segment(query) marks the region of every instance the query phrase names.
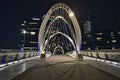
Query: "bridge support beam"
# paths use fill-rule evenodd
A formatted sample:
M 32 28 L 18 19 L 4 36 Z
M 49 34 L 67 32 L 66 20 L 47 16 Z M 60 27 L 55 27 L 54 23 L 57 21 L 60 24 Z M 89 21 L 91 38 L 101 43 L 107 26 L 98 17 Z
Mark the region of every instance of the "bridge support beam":
M 41 60 L 45 60 L 46 58 L 46 54 L 41 54 L 40 59 Z
M 46 56 L 45 51 L 42 51 L 41 53 L 40 60 L 45 60 L 46 58 Z
M 83 55 L 81 54 L 76 54 L 75 60 L 79 61 L 83 61 Z

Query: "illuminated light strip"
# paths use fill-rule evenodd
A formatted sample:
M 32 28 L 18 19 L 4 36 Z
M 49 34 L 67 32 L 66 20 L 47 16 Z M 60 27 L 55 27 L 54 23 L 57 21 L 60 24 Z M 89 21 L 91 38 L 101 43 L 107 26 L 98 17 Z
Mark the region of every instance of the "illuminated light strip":
M 20 62 L 24 60 L 19 60 Z
M 101 59 L 101 62 L 105 62 L 106 61 Z
M 0 68 L 14 64 L 16 64 L 23 61 L 27 60 L 31 60 L 37 58 L 41 57 L 40 56 L 37 56 L 29 58 L 16 61 L 10 62 L 5 64 L 1 64 L 0 67 Z
M 9 63 L 6 64 L 9 65 L 13 64 L 13 62 L 9 62 Z
M 6 64 L 2 64 L 1 63 L 0 68 L 6 66 Z
M 107 60 L 106 63 L 110 63 L 112 62 Z
M 90 59 L 95 59 L 91 57 L 90 57 Z
M 12 63 L 16 64 L 14 63 L 19 63 L 19 61 L 15 61 Z
M 112 64 L 116 64 L 115 65 L 119 63 L 117 62 L 112 62 Z
M 93 60 L 96 60 L 96 58 L 93 58 Z
M 111 65 L 115 67 L 119 67 L 120 69 L 120 63 L 118 62 L 112 62 L 114 61 L 110 62 L 113 63 Z
M 117 62 L 106 60 L 94 58 L 90 58 L 90 59 L 99 61 L 108 63 L 108 64 L 113 66 L 116 67 L 120 68 L 120 63 L 118 62 Z
M 112 66 L 120 68 L 120 65 L 116 65 L 118 64 Z

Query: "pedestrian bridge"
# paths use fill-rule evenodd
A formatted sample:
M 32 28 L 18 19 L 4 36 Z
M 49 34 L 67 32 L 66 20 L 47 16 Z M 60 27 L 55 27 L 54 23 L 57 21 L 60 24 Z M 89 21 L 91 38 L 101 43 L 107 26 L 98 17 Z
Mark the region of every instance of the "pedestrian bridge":
M 66 54 L 61 54 L 52 55 L 47 57 L 46 60 L 40 59 L 40 55 L 36 55 L 37 52 L 33 51 L 33 52 L 20 53 L 18 54 L 23 54 L 21 56 L 21 58 L 16 57 L 16 56 L 18 53 L 19 52 L 16 52 L 8 53 L 0 56 L 1 58 L 0 71 L 0 79 L 3 80 L 101 80 L 102 77 L 102 80 L 119 80 L 120 78 L 120 67 L 119 58 L 115 58 L 115 57 L 119 57 L 119 53 L 117 52 L 103 52 L 105 51 L 97 52 L 87 52 L 89 51 L 85 52 L 86 51 L 81 52 L 83 55 L 83 60 L 76 60 L 73 55 L 73 57 Z M 105 59 L 105 55 L 109 55 L 106 57 Z M 6 55 L 6 58 L 3 57 Z M 33 54 L 30 56 L 28 55 Z M 73 54 L 75 53 L 70 53 Z M 25 55 L 26 53 L 26 57 Z M 92 53 L 92 57 L 91 55 Z M 6 60 L 3 60 L 4 59 Z M 3 61 L 5 62 L 2 62 Z
M 39 32 L 38 40 L 39 44 L 38 47 L 39 51 L 29 51 L 19 52 L 21 51 L 15 52 L 1 52 L 0 55 L 0 80 L 102 80 L 120 80 L 120 56 L 119 52 L 109 51 L 83 51 L 81 50 L 82 42 L 81 30 L 76 17 L 72 10 L 65 4 L 61 3 L 56 3 L 58 4 L 53 5 L 45 16 L 42 23 L 41 24 Z

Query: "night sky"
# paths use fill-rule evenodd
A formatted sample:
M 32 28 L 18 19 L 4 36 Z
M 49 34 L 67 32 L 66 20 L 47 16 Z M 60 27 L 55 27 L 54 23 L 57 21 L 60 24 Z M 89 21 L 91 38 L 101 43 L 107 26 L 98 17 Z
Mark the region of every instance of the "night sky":
M 58 2 L 62 2 L 68 5 L 74 12 L 79 22 L 79 24 L 87 19 L 88 15 L 88 9 L 89 11 L 90 19 L 92 23 L 92 29 L 96 29 L 94 30 L 101 29 L 111 29 L 112 27 L 113 21 L 113 17 L 116 16 L 120 15 L 120 0 L 0 0 L 0 48 L 18 48 L 19 42 L 19 40 L 20 26 L 23 20 L 32 18 L 33 17 L 37 17 L 42 18 L 42 16 L 46 14 L 49 8 L 54 4 Z

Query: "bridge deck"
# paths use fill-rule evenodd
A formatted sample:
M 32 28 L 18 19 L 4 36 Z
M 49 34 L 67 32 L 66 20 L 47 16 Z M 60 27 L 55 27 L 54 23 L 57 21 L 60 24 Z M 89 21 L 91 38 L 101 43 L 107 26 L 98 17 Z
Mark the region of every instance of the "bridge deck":
M 55 56 L 48 58 L 46 62 L 43 62 L 43 64 L 37 63 L 39 64 L 37 64 L 33 67 L 29 69 L 23 73 L 18 76 L 17 76 L 13 79 L 11 80 L 120 80 L 120 79 L 112 75 L 100 70 L 95 68 L 91 66 L 85 61 L 74 61 L 74 59 L 70 58 L 67 56 Z

